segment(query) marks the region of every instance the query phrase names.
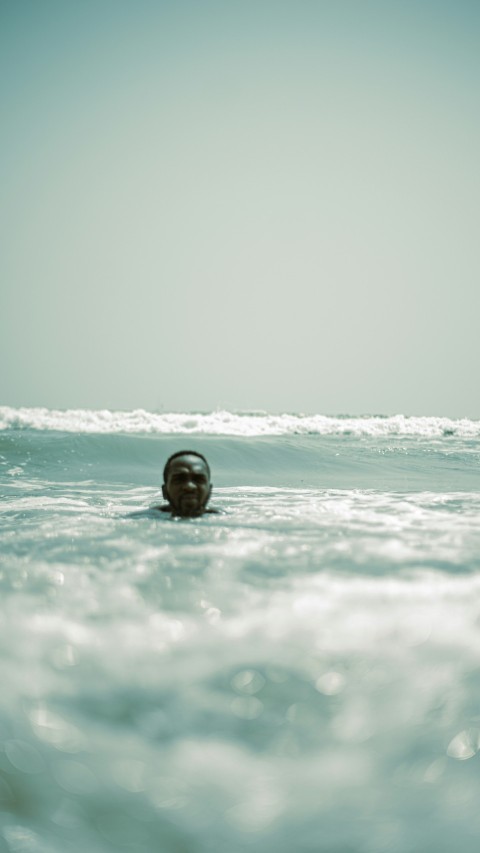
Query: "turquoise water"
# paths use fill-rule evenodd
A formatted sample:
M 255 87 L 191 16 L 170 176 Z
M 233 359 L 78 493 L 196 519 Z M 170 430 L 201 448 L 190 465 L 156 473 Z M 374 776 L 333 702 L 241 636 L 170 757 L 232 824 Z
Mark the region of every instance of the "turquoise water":
M 292 853 L 476 852 L 479 840 L 480 654 L 480 423 L 432 418 L 332 418 L 251 414 L 169 415 L 14 410 L 0 408 L 1 548 L 0 851 L 43 853 L 133 851 L 137 853 Z M 162 465 L 169 454 L 185 446 L 205 452 L 213 468 L 213 504 L 225 512 L 198 520 L 174 521 L 130 514 L 159 501 Z

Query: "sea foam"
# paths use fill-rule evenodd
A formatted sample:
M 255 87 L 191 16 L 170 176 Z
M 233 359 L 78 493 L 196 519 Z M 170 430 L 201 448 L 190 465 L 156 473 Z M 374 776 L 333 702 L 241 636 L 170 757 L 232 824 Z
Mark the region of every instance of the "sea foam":
M 0 408 L 0 430 L 22 430 L 26 429 L 96 434 L 133 433 L 183 434 L 236 436 L 243 437 L 286 435 L 346 435 L 380 437 L 397 436 L 416 436 L 430 438 L 452 435 L 467 438 L 480 436 L 480 421 L 476 420 L 429 416 L 380 415 L 342 416 L 291 414 L 278 414 L 217 411 L 206 413 L 154 413 L 141 409 L 122 411 L 74 409 L 66 410 L 50 410 L 46 408 L 16 408 L 5 406 Z

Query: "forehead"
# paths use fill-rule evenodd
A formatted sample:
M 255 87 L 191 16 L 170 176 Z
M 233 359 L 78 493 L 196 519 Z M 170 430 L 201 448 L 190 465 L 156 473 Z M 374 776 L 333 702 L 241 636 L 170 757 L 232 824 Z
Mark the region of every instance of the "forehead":
M 174 458 L 170 464 L 168 470 L 168 477 L 169 477 L 177 473 L 183 472 L 204 473 L 208 478 L 208 470 L 204 461 L 200 458 L 194 455 L 185 454 Z

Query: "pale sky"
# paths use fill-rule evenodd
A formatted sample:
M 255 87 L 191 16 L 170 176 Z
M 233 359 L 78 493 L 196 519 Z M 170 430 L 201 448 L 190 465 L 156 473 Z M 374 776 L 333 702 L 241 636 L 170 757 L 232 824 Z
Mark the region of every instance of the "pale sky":
M 480 286 L 480 1 L 471 0 L 141 0 L 0 0 L 1 194 L 0 405 L 208 412 L 217 408 L 320 413 L 396 413 L 480 417 L 478 386 Z

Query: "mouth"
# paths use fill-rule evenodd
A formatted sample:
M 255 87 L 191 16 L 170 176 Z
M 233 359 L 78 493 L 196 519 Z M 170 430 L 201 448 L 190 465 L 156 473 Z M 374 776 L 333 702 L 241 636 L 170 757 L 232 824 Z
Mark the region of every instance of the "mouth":
M 180 502 L 182 506 L 197 506 L 199 502 L 197 497 L 194 495 L 187 494 L 189 495 L 184 495 L 180 497 Z
M 194 495 L 185 495 L 180 498 L 179 503 L 179 511 L 182 516 L 187 517 L 195 517 L 202 513 L 202 509 L 199 499 Z

